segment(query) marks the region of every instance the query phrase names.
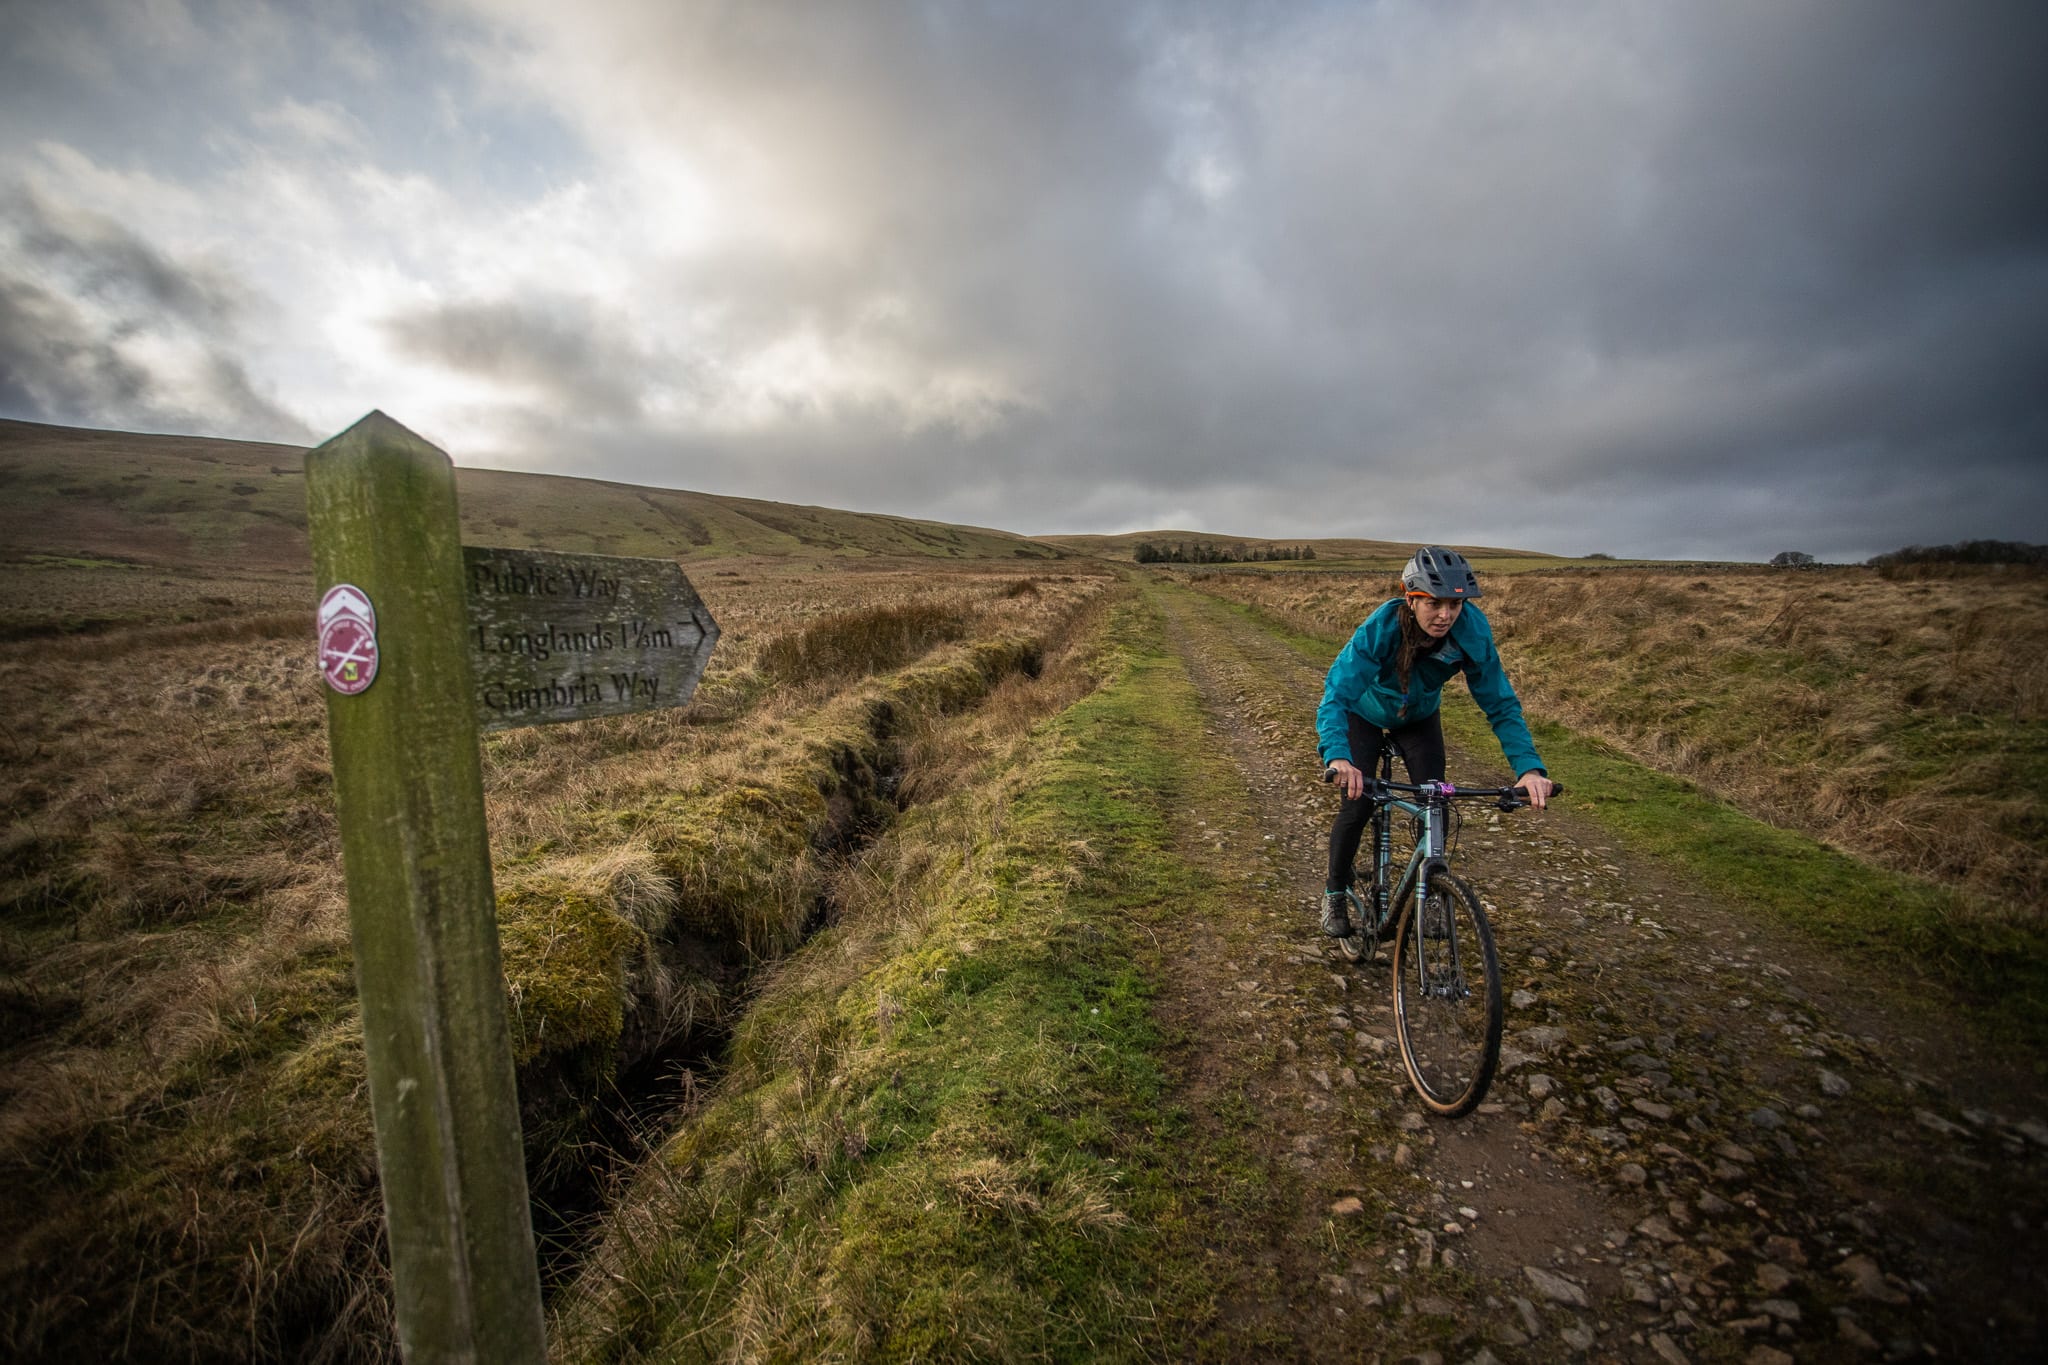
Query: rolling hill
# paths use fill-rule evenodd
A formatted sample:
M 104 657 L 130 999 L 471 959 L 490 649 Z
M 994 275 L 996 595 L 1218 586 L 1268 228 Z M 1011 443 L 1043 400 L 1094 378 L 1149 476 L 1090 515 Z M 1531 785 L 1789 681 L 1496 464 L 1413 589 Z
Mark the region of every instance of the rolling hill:
M 1113 534 L 1062 534 L 1037 537 L 1038 542 L 1086 555 L 1115 559 L 1133 559 L 1137 545 L 1148 543 L 1165 548 L 1176 544 L 1199 545 L 1243 551 L 1269 551 L 1313 546 L 1317 563 L 1383 560 L 1405 561 L 1415 550 L 1417 542 L 1345 538 L 1263 538 L 1171 529 Z M 1533 551 L 1466 545 L 1452 546 L 1470 557 L 1495 559 L 1552 558 Z
M 95 430 L 0 419 L 0 558 L 14 563 L 139 566 L 157 569 L 296 575 L 309 569 L 301 446 L 224 439 Z M 1316 564 L 1399 563 L 1414 543 L 1359 539 L 1269 539 L 1177 530 L 1029 537 L 993 529 L 567 476 L 457 467 L 459 494 L 467 543 L 588 553 L 704 560 L 736 556 L 874 558 L 920 557 L 964 561 L 1056 560 L 1074 556 L 1130 561 L 1139 543 L 1200 545 L 1237 551 L 1313 546 Z M 1459 545 L 1469 555 L 1494 561 L 1551 560 L 1529 551 Z
M 309 569 L 302 448 L 283 444 L 91 430 L 0 419 L 0 554 L 17 561 L 54 559 L 140 564 L 169 569 L 233 566 L 248 570 L 293 572 Z M 465 540 L 471 543 L 618 555 L 703 559 L 739 555 L 922 556 L 952 559 L 1058 559 L 1077 552 L 997 530 L 579 478 L 485 469 L 457 468 Z

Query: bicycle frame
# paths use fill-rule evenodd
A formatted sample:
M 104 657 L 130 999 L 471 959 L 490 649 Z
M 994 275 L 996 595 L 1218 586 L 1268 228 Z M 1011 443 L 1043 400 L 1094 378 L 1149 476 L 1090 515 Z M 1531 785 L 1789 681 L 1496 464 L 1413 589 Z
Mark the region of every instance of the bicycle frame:
M 1422 834 L 1388 900 L 1389 913 L 1397 915 L 1411 895 L 1426 900 L 1428 880 L 1433 873 L 1447 870 L 1443 807 L 1427 801 L 1418 803 L 1381 791 L 1376 797 L 1380 808 L 1376 813 L 1376 841 L 1385 846 L 1375 851 L 1375 880 L 1377 884 L 1391 869 L 1391 812 L 1400 811 L 1420 820 Z
M 1389 921 L 1398 923 L 1404 912 L 1420 914 L 1428 903 L 1429 880 L 1434 875 L 1448 872 L 1446 848 L 1448 797 L 1438 795 L 1439 783 L 1421 783 L 1423 798 L 1420 802 L 1394 795 L 1385 776 L 1367 791 L 1376 800 L 1374 891 L 1376 900 L 1391 869 L 1391 823 L 1394 810 L 1406 813 L 1420 822 L 1421 832 L 1400 879 L 1387 898 Z M 1471 993 L 1459 969 L 1460 953 L 1454 930 L 1444 939 L 1449 969 L 1439 981 L 1430 966 L 1426 936 L 1418 932 L 1415 942 L 1419 975 L 1427 992 Z
M 1421 784 L 1425 799 L 1419 803 L 1394 794 L 1391 750 L 1381 751 L 1377 777 L 1368 781 L 1365 794 L 1375 800 L 1371 889 L 1375 914 L 1380 923 L 1393 923 L 1412 894 L 1419 903 L 1426 902 L 1429 877 L 1447 869 L 1445 803 L 1431 791 L 1440 784 Z M 1392 860 L 1391 831 L 1393 812 L 1398 810 L 1420 821 L 1422 833 L 1398 882 L 1389 887 Z

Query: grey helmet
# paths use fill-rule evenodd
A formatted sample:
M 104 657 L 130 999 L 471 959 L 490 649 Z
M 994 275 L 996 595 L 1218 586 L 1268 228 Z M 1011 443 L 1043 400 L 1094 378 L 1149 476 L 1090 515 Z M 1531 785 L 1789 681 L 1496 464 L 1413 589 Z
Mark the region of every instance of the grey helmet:
M 1425 546 L 1417 551 L 1403 570 L 1402 581 L 1407 591 L 1447 599 L 1469 599 L 1484 595 L 1469 562 L 1458 552 L 1439 546 Z

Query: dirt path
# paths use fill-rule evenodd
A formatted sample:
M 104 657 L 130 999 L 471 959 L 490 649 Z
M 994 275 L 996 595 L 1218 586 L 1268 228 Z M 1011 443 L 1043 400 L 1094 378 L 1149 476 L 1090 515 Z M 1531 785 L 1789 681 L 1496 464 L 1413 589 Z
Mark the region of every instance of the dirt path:
M 1913 1014 L 1778 929 L 1693 893 L 1568 810 L 1468 817 L 1456 855 L 1497 926 L 1509 1003 L 1502 1071 L 1480 1112 L 1455 1123 L 1426 1118 L 1406 1086 L 1394 1040 L 1387 964 L 1345 964 L 1315 930 L 1325 835 L 1336 802 L 1315 771 L 1313 717 L 1324 669 L 1220 603 L 1160 585 L 1150 591 L 1210 715 L 1206 741 L 1243 772 L 1250 804 L 1189 829 L 1190 852 L 1245 884 L 1244 914 L 1230 924 L 1189 926 L 1175 945 L 1176 978 L 1161 1010 L 1215 1045 L 1188 1050 L 1189 1105 L 1212 1129 L 1236 1124 L 1299 1195 L 1299 1214 L 1267 1232 L 1266 1278 L 1233 1309 L 1258 1322 L 1279 1353 L 1319 1359 L 1748 1360 L 2041 1359 L 2048 1129 L 2031 1085 L 1971 1094 L 1946 1087 L 1976 1069 L 1954 1058 L 1940 1017 Z M 1451 751 L 1450 774 L 1478 783 L 1504 780 L 1499 754 Z

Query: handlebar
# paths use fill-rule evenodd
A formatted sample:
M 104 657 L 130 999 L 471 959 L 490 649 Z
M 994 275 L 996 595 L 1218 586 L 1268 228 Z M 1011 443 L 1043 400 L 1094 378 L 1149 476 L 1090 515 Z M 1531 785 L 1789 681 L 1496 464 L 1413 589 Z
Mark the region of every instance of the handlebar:
M 1426 800 L 1496 800 L 1503 810 L 1511 810 L 1528 803 L 1527 791 L 1520 786 L 1489 788 L 1461 788 L 1449 782 L 1401 783 L 1390 779 L 1366 778 L 1366 795 L 1383 796 L 1391 792 L 1401 792 L 1420 796 Z M 1553 780 L 1550 796 L 1555 797 L 1565 794 L 1565 786 Z M 1323 772 L 1323 782 L 1333 782 L 1335 775 L 1334 767 L 1326 766 Z

